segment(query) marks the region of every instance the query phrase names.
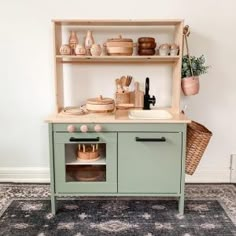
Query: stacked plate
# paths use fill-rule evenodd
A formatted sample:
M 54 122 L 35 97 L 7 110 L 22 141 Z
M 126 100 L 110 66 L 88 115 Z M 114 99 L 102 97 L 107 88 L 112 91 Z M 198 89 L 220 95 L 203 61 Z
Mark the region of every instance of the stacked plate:
M 155 38 L 149 37 L 142 37 L 138 38 L 138 55 L 155 55 L 155 51 L 156 45 Z
M 89 112 L 99 112 L 104 113 L 113 111 L 115 107 L 114 102 L 115 101 L 111 98 L 104 98 L 100 95 L 99 97 L 95 98 L 91 98 L 87 99 L 86 108 L 88 111 Z

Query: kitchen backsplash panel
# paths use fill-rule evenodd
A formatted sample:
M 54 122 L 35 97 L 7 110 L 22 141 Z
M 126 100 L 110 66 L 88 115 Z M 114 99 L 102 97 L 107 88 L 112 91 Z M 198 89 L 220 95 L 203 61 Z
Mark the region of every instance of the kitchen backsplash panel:
M 157 107 L 170 106 L 171 102 L 171 82 L 172 70 L 164 65 L 150 64 L 149 65 L 145 64 L 136 65 L 128 64 L 113 64 L 111 65 L 103 63 L 105 64 L 82 64 L 79 66 L 74 65 L 72 66 L 65 66 L 64 73 L 64 90 L 65 106 L 77 106 L 83 104 L 87 98 L 95 97 L 102 95 L 105 97 L 109 97 L 114 98 L 115 89 L 116 89 L 115 83 L 115 79 L 119 78 L 123 75 L 129 75 L 133 76 L 133 80 L 130 86 L 130 91 L 134 90 L 134 82 L 136 81 L 140 82 L 140 89 L 144 91 L 145 90 L 144 85 L 146 76 L 150 78 L 150 93 L 156 96 L 157 100 L 156 105 Z

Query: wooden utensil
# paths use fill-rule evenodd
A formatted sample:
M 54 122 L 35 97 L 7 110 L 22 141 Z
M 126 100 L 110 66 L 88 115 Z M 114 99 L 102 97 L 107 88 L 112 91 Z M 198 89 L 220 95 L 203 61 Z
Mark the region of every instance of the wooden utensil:
M 120 79 L 116 79 L 116 92 L 119 93 L 123 93 L 124 91 L 121 85 L 121 83 Z
M 128 92 L 128 88 L 132 80 L 132 76 L 123 76 L 120 78 L 122 89 L 123 87 L 123 92 Z
M 124 87 L 125 87 L 127 82 L 125 81 L 127 81 L 127 77 L 126 76 L 122 76 L 120 79 L 122 89 L 124 89 Z
M 127 92 L 128 90 L 128 88 L 132 81 L 132 76 L 127 76 L 127 78 L 125 86 L 127 87 Z

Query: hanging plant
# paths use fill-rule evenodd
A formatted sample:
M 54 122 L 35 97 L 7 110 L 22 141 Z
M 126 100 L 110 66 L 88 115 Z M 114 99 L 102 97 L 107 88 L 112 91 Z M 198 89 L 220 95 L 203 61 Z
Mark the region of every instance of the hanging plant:
M 182 65 L 181 76 L 182 78 L 181 85 L 184 95 L 188 96 L 197 94 L 199 91 L 200 86 L 199 83 L 199 76 L 203 74 L 207 73 L 209 66 L 205 66 L 205 59 L 204 55 L 199 56 L 201 57 L 190 56 L 189 54 L 189 50 L 188 46 L 187 37 L 190 34 L 188 25 L 184 29 L 184 37 L 186 45 L 187 53 L 187 55 L 182 56 Z
M 201 57 L 190 56 L 190 58 L 186 55 L 182 57 L 182 69 L 181 74 L 182 78 L 184 78 L 194 76 L 199 76 L 203 74 L 207 73 L 209 66 L 206 66 L 205 63 L 205 59 L 204 55 L 199 56 Z M 191 61 L 191 65 L 190 67 L 189 58 Z M 192 68 L 192 72 L 191 70 Z

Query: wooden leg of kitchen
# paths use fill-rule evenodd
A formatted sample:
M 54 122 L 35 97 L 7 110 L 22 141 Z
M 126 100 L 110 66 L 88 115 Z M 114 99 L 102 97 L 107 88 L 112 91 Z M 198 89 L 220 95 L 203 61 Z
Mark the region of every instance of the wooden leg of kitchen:
M 183 193 L 181 197 L 180 195 L 179 201 L 179 205 L 178 207 L 179 209 L 179 213 L 182 215 L 184 215 L 184 195 Z
M 56 213 L 56 209 L 57 211 L 56 206 L 56 196 L 53 194 L 51 194 L 51 211 L 54 216 Z

